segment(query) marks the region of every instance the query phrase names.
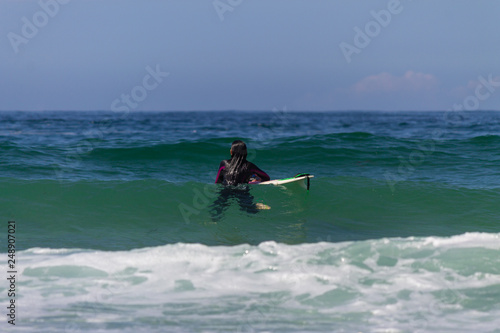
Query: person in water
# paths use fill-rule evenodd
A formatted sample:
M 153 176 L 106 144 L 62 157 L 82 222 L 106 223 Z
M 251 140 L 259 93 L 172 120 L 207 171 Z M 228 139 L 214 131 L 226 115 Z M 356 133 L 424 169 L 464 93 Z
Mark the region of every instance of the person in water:
M 239 203 L 240 209 L 249 213 L 255 214 L 262 209 L 269 209 L 270 207 L 260 203 L 254 203 L 254 199 L 250 192 L 249 186 L 243 184 L 270 180 L 269 175 L 254 164 L 246 160 L 247 156 L 247 148 L 245 143 L 241 140 L 237 140 L 232 143 L 230 151 L 231 159 L 221 161 L 215 182 L 224 185 L 219 192 L 219 196 L 212 205 L 212 220 L 219 220 L 224 210 L 228 208 L 230 204 L 230 199 L 235 198 Z
M 246 160 L 247 156 L 247 148 L 245 143 L 241 140 L 235 140 L 232 144 L 230 151 L 231 159 L 221 161 L 215 183 L 221 183 L 224 185 L 233 185 L 246 184 L 252 181 L 266 181 L 270 180 L 269 175 L 263 171 L 254 164 Z

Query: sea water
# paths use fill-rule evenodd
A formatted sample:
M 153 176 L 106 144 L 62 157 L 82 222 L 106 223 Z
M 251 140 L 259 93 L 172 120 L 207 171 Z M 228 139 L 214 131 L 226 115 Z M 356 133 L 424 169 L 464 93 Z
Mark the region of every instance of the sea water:
M 4 282 L 0 284 L 0 302 L 4 311 L 0 331 L 51 332 L 500 332 L 500 113 L 496 112 L 296 112 L 209 112 L 121 113 L 93 112 L 0 112 L 0 215 L 3 236 L 0 241 Z M 314 174 L 310 191 L 297 187 L 251 185 L 250 192 L 256 201 L 272 207 L 251 215 L 234 203 L 216 220 L 210 210 L 218 195 L 219 185 L 213 184 L 220 160 L 228 158 L 231 141 L 241 138 L 249 145 L 249 159 L 275 179 L 289 177 L 301 172 Z M 15 235 L 15 274 L 9 265 L 8 235 Z M 15 327 L 9 323 L 9 303 L 15 299 Z M 15 275 L 15 296 L 9 296 L 12 285 L 7 279 Z M 15 222 L 15 234 L 9 227 L 9 220 Z

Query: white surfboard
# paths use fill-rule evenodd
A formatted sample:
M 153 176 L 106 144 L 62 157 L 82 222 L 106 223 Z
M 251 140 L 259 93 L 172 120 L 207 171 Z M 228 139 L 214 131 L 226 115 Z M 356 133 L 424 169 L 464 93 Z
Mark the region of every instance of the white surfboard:
M 259 185 L 281 185 L 296 182 L 308 190 L 309 190 L 310 184 L 309 179 L 314 177 L 314 175 L 304 174 L 305 175 L 300 174 L 296 176 L 289 178 L 275 180 L 271 180 L 263 182 L 257 183 Z

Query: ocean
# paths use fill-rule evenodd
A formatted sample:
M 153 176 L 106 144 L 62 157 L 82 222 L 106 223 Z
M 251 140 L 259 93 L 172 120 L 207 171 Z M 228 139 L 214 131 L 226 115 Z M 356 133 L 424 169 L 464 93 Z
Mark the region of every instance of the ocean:
M 3 311 L 0 332 L 438 332 L 500 332 L 500 112 L 488 111 L 453 112 L 297 112 L 276 110 L 268 112 L 227 111 L 201 112 L 0 112 L 0 177 L 1 265 L 4 277 L 0 287 L 0 301 Z M 254 200 L 272 207 L 254 214 L 241 209 L 238 203 L 233 201 L 221 217 L 211 214 L 221 186 L 214 183 L 220 161 L 228 158 L 232 140 L 243 139 L 249 148 L 248 158 L 275 179 L 291 177 L 299 173 L 314 174 L 309 191 L 299 187 L 249 185 Z

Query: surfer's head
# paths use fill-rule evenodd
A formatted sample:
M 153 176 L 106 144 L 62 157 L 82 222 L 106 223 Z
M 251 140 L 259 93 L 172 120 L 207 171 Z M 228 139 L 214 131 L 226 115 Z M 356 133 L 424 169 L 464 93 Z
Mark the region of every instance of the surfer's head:
M 232 157 L 242 157 L 246 159 L 247 155 L 247 149 L 246 145 L 243 141 L 239 140 L 235 140 L 232 144 L 231 148 L 230 153 Z

